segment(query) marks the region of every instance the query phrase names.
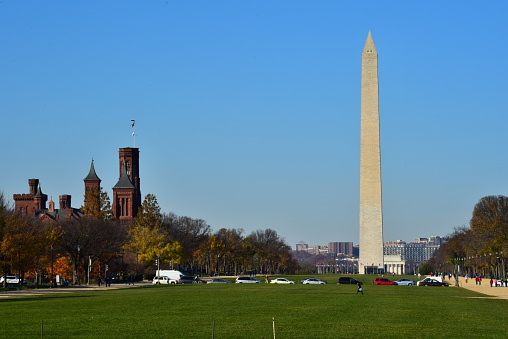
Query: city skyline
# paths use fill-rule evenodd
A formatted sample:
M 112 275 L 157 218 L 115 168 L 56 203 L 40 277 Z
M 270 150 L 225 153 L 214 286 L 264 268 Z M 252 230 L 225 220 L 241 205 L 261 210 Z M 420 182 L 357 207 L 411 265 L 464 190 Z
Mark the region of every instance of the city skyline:
M 136 120 L 136 147 L 140 148 L 141 195 L 155 194 L 163 211 L 206 220 L 215 231 L 221 228 L 244 228 L 246 235 L 257 229 L 272 228 L 292 246 L 302 240 L 319 244 L 334 239 L 358 243 L 359 206 L 360 56 L 367 32 L 372 30 L 380 57 L 379 69 L 383 190 L 384 239 L 414 239 L 424 232 L 443 236 L 468 223 L 475 205 L 482 196 L 508 194 L 508 178 L 502 169 L 508 165 L 503 146 L 508 114 L 504 99 L 508 91 L 505 37 L 508 25 L 503 15 L 508 9 L 506 2 L 495 1 L 484 7 L 467 1 L 457 5 L 433 1 L 422 4 L 383 4 L 373 1 L 360 4 L 344 4 L 328 1 L 318 4 L 261 1 L 254 4 L 196 2 L 192 4 L 160 2 L 147 3 L 41 3 L 29 1 L 0 3 L 0 44 L 5 53 L 0 67 L 1 139 L 4 150 L 0 189 L 11 202 L 13 194 L 26 192 L 26 179 L 39 178 L 43 192 L 55 200 L 60 194 L 72 195 L 74 207 L 83 205 L 83 182 L 92 161 L 106 191 L 112 199 L 112 188 L 118 180 L 118 148 L 133 147 L 131 120 Z

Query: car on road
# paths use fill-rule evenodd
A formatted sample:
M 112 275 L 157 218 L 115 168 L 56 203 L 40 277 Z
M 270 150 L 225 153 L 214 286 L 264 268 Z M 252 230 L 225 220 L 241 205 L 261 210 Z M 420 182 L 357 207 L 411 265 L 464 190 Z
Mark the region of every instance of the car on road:
M 405 278 L 401 278 L 403 279 L 396 280 L 397 285 L 406 286 L 411 286 L 416 285 L 415 281 Z
M 337 284 L 359 284 L 357 283 L 363 284 L 362 282 L 355 279 L 351 277 L 341 277 L 337 279 Z
M 196 284 L 205 283 L 205 281 L 196 276 L 181 276 L 179 280 L 178 281 L 179 284 Z
M 208 279 L 207 284 L 222 283 L 220 284 L 225 283 L 231 283 L 231 281 L 228 281 L 221 278 L 213 278 L 209 280 Z
M 252 277 L 246 276 L 241 276 L 236 278 L 235 283 L 261 283 L 263 282 L 259 280 Z
M 327 281 L 322 280 L 317 278 L 308 278 L 301 281 L 302 284 L 327 284 Z
M 397 283 L 386 278 L 375 278 L 375 280 L 373 282 L 374 285 L 397 285 Z
M 285 278 L 275 278 L 277 279 L 273 279 L 269 282 L 272 284 L 295 284 L 295 282 L 293 281 L 291 281 Z
M 6 279 L 3 275 L 1 278 L 0 276 L 0 284 L 3 284 L 5 279 L 7 284 L 19 284 L 20 282 L 20 278 L 17 276 L 6 276 Z M 26 282 L 27 281 L 23 282 L 26 283 Z
M 420 281 L 418 281 L 418 286 L 443 286 L 448 287 L 449 285 L 448 283 L 440 281 L 434 278 L 433 278 L 428 277 Z
M 165 276 L 155 276 L 152 282 L 152 284 L 158 285 L 163 284 L 175 284 L 179 283 L 175 280 Z

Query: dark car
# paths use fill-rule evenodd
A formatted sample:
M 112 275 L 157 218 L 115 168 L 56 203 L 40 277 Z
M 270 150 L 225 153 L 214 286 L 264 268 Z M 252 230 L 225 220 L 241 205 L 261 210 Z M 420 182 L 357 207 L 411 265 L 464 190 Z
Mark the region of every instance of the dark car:
M 181 276 L 179 280 L 178 281 L 179 284 L 192 284 L 203 283 L 207 283 L 198 277 L 192 276 Z
M 449 285 L 448 283 L 444 282 L 438 280 L 433 278 L 428 277 L 418 282 L 418 286 L 443 286 L 448 287 Z
M 397 283 L 386 278 L 376 278 L 373 282 L 374 285 L 397 285 Z
M 341 277 L 337 279 L 337 284 L 359 284 L 357 283 L 363 284 L 362 282 L 355 279 L 351 277 Z

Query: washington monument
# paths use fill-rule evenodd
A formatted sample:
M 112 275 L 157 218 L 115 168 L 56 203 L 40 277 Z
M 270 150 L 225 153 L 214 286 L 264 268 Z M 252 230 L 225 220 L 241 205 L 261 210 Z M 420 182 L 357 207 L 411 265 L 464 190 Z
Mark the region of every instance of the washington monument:
M 383 248 L 383 231 L 381 173 L 379 115 L 378 78 L 378 57 L 372 36 L 369 30 L 362 54 L 361 102 L 361 129 L 360 152 L 360 240 L 359 273 L 377 273 L 384 271 Z

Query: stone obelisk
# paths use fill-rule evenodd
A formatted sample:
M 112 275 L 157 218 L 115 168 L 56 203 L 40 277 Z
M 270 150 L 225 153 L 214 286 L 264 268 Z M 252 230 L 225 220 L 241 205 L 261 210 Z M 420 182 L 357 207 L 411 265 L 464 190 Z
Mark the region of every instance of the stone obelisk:
M 378 56 L 371 33 L 369 32 L 362 54 L 361 104 L 361 129 L 360 152 L 360 240 L 359 273 L 377 273 L 384 271 L 383 248 L 382 190 L 381 179 L 380 133 L 379 122 L 378 71 Z

